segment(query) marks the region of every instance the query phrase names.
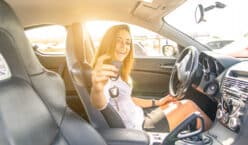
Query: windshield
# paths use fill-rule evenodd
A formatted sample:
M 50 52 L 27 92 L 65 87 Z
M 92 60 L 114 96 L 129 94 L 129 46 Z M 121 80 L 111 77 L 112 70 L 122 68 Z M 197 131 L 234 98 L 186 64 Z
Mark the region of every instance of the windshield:
M 175 10 L 168 15 L 163 18 L 169 24 L 173 26 L 192 37 L 194 39 L 200 42 L 208 47 L 214 51 L 221 53 L 228 54 L 237 57 L 248 57 L 248 20 L 246 16 L 248 12 L 248 1 L 244 0 L 221 0 L 217 1 L 209 0 L 188 0 L 183 4 Z

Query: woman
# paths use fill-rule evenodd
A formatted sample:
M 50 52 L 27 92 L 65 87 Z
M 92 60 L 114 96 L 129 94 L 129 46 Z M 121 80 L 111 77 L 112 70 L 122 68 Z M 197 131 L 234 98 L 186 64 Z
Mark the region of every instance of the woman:
M 92 75 L 92 79 L 91 102 L 97 109 L 102 110 L 106 107 L 108 103 L 114 107 L 121 117 L 126 127 L 129 128 L 143 129 L 153 131 L 171 131 L 192 113 L 197 111 L 201 113 L 205 120 L 205 127 L 209 128 L 211 124 L 211 120 L 207 116 L 196 104 L 191 101 L 187 100 L 178 101 L 172 96 L 168 95 L 163 98 L 159 100 L 153 100 L 131 97 L 132 85 L 131 81 L 130 74 L 132 68 L 133 60 L 133 48 L 131 34 L 128 25 L 117 25 L 110 28 L 105 34 L 102 40 L 92 65 L 93 69 Z M 155 109 L 145 117 L 142 107 L 143 108 L 155 107 L 156 106 L 158 107 Z M 120 72 L 116 66 L 110 63 L 114 61 L 122 62 L 122 66 Z M 199 128 L 199 123 L 197 123 L 197 124 Z

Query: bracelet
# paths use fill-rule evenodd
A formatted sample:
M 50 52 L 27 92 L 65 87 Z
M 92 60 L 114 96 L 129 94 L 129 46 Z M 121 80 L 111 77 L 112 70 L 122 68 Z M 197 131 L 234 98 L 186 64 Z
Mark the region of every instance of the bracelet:
M 155 101 L 157 100 L 153 99 L 152 100 L 152 107 L 155 107 L 156 106 Z

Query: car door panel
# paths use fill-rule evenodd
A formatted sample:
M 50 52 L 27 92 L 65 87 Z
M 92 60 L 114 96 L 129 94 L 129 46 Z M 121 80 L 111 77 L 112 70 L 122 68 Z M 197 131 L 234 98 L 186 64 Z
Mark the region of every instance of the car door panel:
M 144 98 L 158 98 L 162 97 L 167 94 L 168 94 L 169 90 L 169 87 L 168 87 L 170 75 L 175 62 L 175 58 L 157 57 L 156 58 L 152 57 L 153 58 L 135 58 L 135 61 L 131 75 L 133 82 L 133 96 L 138 96 Z
M 38 52 L 36 52 L 36 54 L 39 60 L 44 67 L 48 69 L 59 73 L 59 68 L 63 66 L 66 62 L 65 60 L 65 56 L 57 55 L 44 55 Z

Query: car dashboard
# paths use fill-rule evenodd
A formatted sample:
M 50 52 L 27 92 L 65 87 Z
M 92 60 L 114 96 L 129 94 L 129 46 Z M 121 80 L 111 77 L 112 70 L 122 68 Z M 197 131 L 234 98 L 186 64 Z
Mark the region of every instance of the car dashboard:
M 247 118 L 248 98 L 248 61 L 242 61 L 234 58 L 223 56 L 209 52 L 202 52 L 199 57 L 199 69 L 197 73 L 192 85 L 195 89 L 204 94 L 210 98 L 218 103 L 216 117 L 214 124 L 210 130 L 203 134 L 213 139 L 213 144 L 231 144 L 236 142 L 238 136 L 238 140 L 243 144 L 242 139 L 245 140 L 244 133 L 248 128 Z

